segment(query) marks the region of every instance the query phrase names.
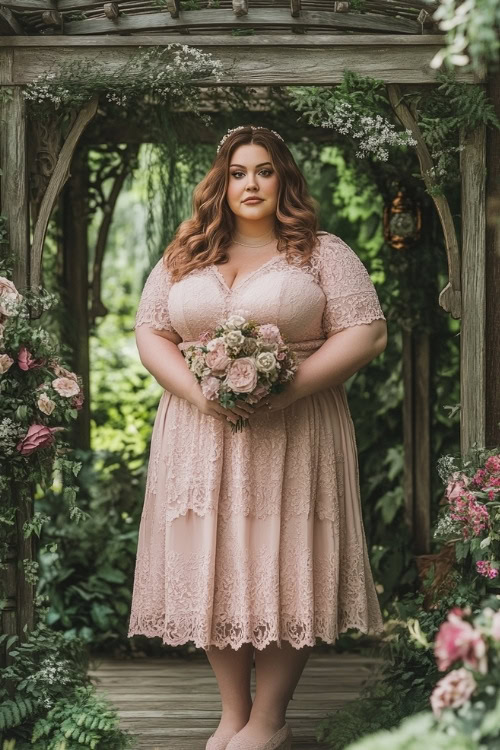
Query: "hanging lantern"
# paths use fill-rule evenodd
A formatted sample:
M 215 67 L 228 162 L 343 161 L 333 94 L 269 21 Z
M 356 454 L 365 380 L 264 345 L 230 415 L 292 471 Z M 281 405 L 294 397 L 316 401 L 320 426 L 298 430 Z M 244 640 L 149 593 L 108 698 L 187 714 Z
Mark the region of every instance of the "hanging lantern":
M 389 205 L 384 206 L 384 240 L 396 250 L 407 250 L 420 238 L 421 226 L 421 208 L 399 188 L 397 194 Z

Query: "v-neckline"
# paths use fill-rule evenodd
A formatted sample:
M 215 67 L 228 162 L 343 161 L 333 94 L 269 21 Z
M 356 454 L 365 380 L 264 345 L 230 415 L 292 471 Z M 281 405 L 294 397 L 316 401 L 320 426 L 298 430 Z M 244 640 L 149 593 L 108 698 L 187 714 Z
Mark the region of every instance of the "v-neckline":
M 283 257 L 283 253 L 278 253 L 259 266 L 242 279 L 235 283 L 230 287 L 228 285 L 225 279 L 215 263 L 210 266 L 214 271 L 217 277 L 223 285 L 227 291 L 232 292 L 234 291 L 251 278 L 259 271 L 278 259 L 279 258 Z

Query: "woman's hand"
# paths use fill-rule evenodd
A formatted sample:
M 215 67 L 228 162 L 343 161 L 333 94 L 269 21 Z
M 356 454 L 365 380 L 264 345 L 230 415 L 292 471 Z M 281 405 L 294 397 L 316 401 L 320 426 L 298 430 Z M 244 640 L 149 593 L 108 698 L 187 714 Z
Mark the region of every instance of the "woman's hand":
M 205 397 L 197 381 L 195 380 L 192 388 L 188 395 L 187 399 L 191 406 L 193 413 L 195 408 L 205 415 L 211 416 L 218 420 L 223 422 L 227 420 L 236 424 L 240 417 L 248 418 L 256 410 L 253 405 L 240 400 L 236 401 L 235 406 L 230 409 L 224 407 L 216 400 L 210 400 Z
M 254 406 L 254 413 L 258 413 L 263 411 L 270 412 L 278 411 L 285 408 L 293 403 L 301 397 L 294 387 L 293 380 L 287 384 L 282 392 L 278 393 L 272 393 L 262 397 Z

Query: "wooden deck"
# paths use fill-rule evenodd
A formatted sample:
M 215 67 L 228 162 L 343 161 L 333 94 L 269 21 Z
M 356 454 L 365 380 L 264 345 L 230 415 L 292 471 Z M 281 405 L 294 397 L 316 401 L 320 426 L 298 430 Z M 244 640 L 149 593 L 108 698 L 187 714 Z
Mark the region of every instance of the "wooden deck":
M 135 659 L 131 660 L 91 659 L 89 673 L 99 692 L 104 692 L 118 709 L 121 727 L 137 737 L 137 750 L 205 750 L 206 741 L 219 723 L 221 707 L 217 684 L 208 660 L 202 656 L 193 660 L 173 659 Z M 373 679 L 381 659 L 346 653 L 324 652 L 318 653 L 313 651 L 288 708 L 287 717 L 294 735 L 294 750 L 318 750 L 326 747 L 315 740 L 315 728 L 320 720 L 357 696 L 362 683 L 367 679 Z M 252 672 L 252 696 L 255 691 L 255 668 Z

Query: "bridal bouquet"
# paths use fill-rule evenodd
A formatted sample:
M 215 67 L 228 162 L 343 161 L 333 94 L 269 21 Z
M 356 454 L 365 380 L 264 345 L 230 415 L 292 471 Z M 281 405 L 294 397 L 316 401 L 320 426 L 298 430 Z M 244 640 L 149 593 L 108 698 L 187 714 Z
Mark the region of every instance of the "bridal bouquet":
M 277 326 L 273 324 L 258 324 L 241 314 L 232 314 L 225 321 L 218 325 L 213 333 L 206 332 L 200 338 L 200 343 L 189 346 L 183 353 L 189 368 L 200 384 L 203 394 L 207 399 L 216 400 L 225 408 L 232 408 L 238 399 L 254 404 L 270 393 L 280 393 L 284 388 L 286 383 L 294 378 L 297 368 L 296 355 L 284 341 Z M 237 423 L 232 425 L 233 432 L 241 430 L 249 421 L 241 416 Z

